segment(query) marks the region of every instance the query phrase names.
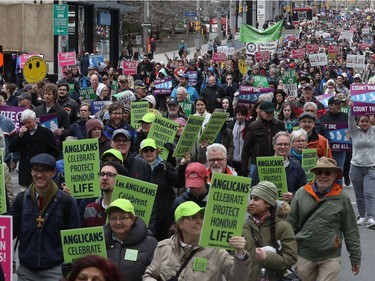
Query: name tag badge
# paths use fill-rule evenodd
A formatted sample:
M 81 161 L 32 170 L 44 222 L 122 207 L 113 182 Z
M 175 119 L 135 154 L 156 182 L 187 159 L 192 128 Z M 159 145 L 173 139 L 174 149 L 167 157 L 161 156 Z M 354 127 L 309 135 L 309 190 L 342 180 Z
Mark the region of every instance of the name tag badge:
M 135 261 L 137 261 L 138 254 L 138 250 L 130 249 L 126 249 L 124 260 Z
M 201 258 L 195 257 L 194 260 L 193 266 L 193 270 L 196 271 L 206 272 L 207 268 L 207 259 L 203 258 Z

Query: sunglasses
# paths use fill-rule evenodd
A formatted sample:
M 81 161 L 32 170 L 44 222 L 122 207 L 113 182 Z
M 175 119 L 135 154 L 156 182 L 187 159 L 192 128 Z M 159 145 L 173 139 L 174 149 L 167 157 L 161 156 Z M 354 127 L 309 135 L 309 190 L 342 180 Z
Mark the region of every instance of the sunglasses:
M 316 175 L 320 175 L 319 176 L 323 174 L 326 176 L 330 176 L 332 173 L 331 171 L 327 170 L 317 170 L 315 171 Z
M 147 148 L 143 148 L 142 151 L 143 152 L 148 153 L 149 152 L 153 152 L 157 149 L 150 147 L 145 147 Z

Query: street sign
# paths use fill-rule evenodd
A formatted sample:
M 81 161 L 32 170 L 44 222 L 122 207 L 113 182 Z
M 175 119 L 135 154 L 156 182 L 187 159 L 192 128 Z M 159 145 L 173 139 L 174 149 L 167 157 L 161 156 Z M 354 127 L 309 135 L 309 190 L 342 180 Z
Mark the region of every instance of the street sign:
M 197 12 L 189 11 L 190 12 L 186 12 L 185 11 L 184 16 L 189 17 L 196 17 L 197 16 Z
M 54 4 L 53 7 L 53 11 L 54 19 L 53 23 L 54 31 L 54 35 L 67 35 L 68 33 L 68 5 L 64 4 Z
M 143 27 L 150 27 L 153 25 L 150 23 L 141 23 L 140 25 Z
M 136 38 L 136 43 L 137 45 L 141 45 L 142 39 L 141 35 L 137 35 Z

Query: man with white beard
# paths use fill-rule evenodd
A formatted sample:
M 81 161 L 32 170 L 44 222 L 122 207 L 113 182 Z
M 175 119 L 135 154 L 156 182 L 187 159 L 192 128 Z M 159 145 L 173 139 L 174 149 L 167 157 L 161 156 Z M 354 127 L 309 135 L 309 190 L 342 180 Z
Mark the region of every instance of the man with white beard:
M 206 158 L 208 163 L 207 170 L 207 180 L 208 184 L 210 184 L 212 173 L 216 172 L 219 173 L 224 173 L 230 175 L 237 175 L 236 171 L 231 167 L 227 164 L 227 150 L 225 146 L 221 144 L 217 143 L 213 143 L 213 144 L 208 146 L 206 152 Z

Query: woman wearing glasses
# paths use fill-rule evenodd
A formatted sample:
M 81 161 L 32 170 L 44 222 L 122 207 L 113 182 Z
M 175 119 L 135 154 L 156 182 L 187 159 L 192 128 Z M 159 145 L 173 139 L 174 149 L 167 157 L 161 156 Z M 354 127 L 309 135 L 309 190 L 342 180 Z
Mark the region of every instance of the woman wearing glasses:
M 203 218 L 203 211 L 205 210 L 190 200 L 179 205 L 175 211 L 174 215 L 176 226 L 176 234 L 169 239 L 159 242 L 154 254 L 154 258 L 143 276 L 143 281 L 160 280 L 199 280 L 222 281 L 224 276 L 229 280 L 243 281 L 249 279 L 249 263 L 248 254 L 244 249 L 246 241 L 243 237 L 235 236 L 229 239 L 229 243 L 235 250 L 235 257 L 231 256 L 226 250 L 200 247 L 198 243 L 201 231 Z M 180 276 L 176 276 L 178 271 Z M 186 265 L 183 264 L 187 261 Z
M 106 210 L 107 217 L 109 223 L 104 226 L 104 232 L 106 244 L 107 257 L 120 268 L 121 273 L 125 276 L 127 281 L 138 281 L 142 280 L 142 276 L 147 267 L 150 263 L 152 259 L 154 251 L 157 245 L 157 241 L 152 235 L 143 221 L 135 215 L 135 211 L 133 206 L 129 200 L 121 198 L 113 201 Z
M 169 212 L 171 206 L 176 196 L 174 191 L 174 187 L 177 187 L 178 179 L 178 174 L 175 168 L 168 161 L 164 161 L 159 155 L 161 150 L 157 146 L 155 140 L 150 138 L 145 138 L 140 144 L 140 148 L 138 157 L 142 158 L 150 165 L 152 172 L 150 182 L 158 185 L 151 222 L 152 227 L 149 227 L 158 241 L 160 241 L 169 237 L 168 233 L 170 225 Z

